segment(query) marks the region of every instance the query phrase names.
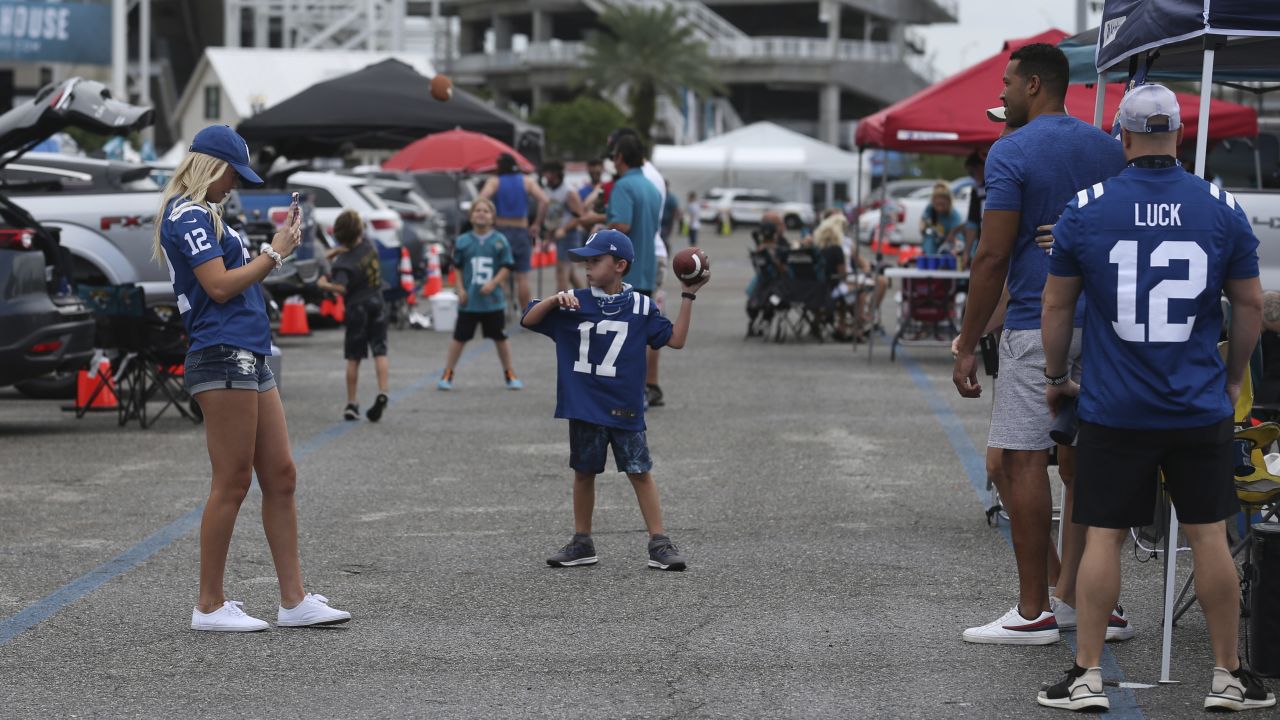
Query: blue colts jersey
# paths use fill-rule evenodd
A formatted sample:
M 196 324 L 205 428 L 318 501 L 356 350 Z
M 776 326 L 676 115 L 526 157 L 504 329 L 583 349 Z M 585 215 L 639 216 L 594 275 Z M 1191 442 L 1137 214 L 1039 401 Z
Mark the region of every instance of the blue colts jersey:
M 666 345 L 673 331 L 672 323 L 664 317 L 649 297 L 633 291 L 627 285 L 619 295 L 607 296 L 595 288 L 573 290 L 581 306 L 576 310 L 555 308 L 537 325 L 530 328 L 555 340 L 557 360 L 557 418 L 573 419 L 626 430 L 641 431 L 645 429 L 644 415 L 645 383 L 647 372 L 646 347 L 660 348 Z
M 1232 195 L 1180 168 L 1129 167 L 1115 177 L 1079 191 L 1053 229 L 1055 242 L 1050 262 L 1051 275 L 1082 278 L 1087 304 L 1082 347 L 1083 367 L 1079 413 L 1082 420 L 1106 426 L 1130 429 L 1172 429 L 1202 427 L 1229 418 L 1233 412 L 1225 391 L 1225 366 L 1217 349 L 1223 321 L 1219 297 L 1227 280 L 1258 276 L 1257 242 L 1246 215 Z
M 249 262 L 250 255 L 237 233 L 225 224 L 221 240 L 217 237 L 208 207 L 178 197 L 170 203 L 161 224 L 161 243 L 181 314 L 189 337 L 189 352 L 224 343 L 262 355 L 270 355 L 270 327 L 261 286 L 255 283 L 237 296 L 218 304 L 207 295 L 195 276 L 194 269 L 205 262 L 220 260 L 228 271 L 238 268 Z

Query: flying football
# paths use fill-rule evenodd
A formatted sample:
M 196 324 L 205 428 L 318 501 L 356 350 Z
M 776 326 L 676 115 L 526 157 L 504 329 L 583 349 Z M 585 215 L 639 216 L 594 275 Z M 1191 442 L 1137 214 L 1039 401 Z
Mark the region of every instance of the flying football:
M 437 74 L 430 80 L 430 93 L 432 97 L 439 101 L 447 101 L 452 98 L 453 90 L 453 86 L 449 77 L 443 74 Z
M 706 254 L 700 248 L 691 247 L 677 252 L 672 261 L 673 270 L 680 281 L 687 285 L 695 284 L 705 277 L 709 272 L 709 260 Z

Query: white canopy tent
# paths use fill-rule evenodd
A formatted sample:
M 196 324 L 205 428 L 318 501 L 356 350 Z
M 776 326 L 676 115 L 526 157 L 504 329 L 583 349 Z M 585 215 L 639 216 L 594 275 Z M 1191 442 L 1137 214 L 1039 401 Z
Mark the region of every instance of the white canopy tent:
M 653 161 L 669 182 L 672 190 L 682 196 L 691 191 L 701 192 L 712 187 L 743 187 L 770 190 L 785 199 L 828 205 L 838 196 L 851 199 L 858 169 L 858 156 L 770 122 L 759 122 L 702 142 L 686 146 L 659 145 L 654 148 Z

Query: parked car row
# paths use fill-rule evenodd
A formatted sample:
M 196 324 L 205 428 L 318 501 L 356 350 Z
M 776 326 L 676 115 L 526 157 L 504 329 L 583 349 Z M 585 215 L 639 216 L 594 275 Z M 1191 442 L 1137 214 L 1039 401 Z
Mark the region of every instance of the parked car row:
M 697 213 L 699 220 L 704 223 L 717 223 L 727 217 L 731 223 L 758 224 L 765 213 L 771 211 L 778 213 L 790 230 L 814 226 L 816 219 L 813 204 L 785 200 L 768 190 L 739 188 L 712 188 L 702 196 Z

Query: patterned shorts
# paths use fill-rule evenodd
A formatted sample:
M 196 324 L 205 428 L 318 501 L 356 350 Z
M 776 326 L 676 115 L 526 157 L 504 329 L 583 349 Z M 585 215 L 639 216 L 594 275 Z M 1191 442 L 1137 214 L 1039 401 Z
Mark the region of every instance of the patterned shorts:
M 604 472 L 608 447 L 612 445 L 617 471 L 629 474 L 648 473 L 653 467 L 644 431 L 632 431 L 609 427 L 578 420 L 570 420 L 570 467 L 576 471 L 593 475 Z

